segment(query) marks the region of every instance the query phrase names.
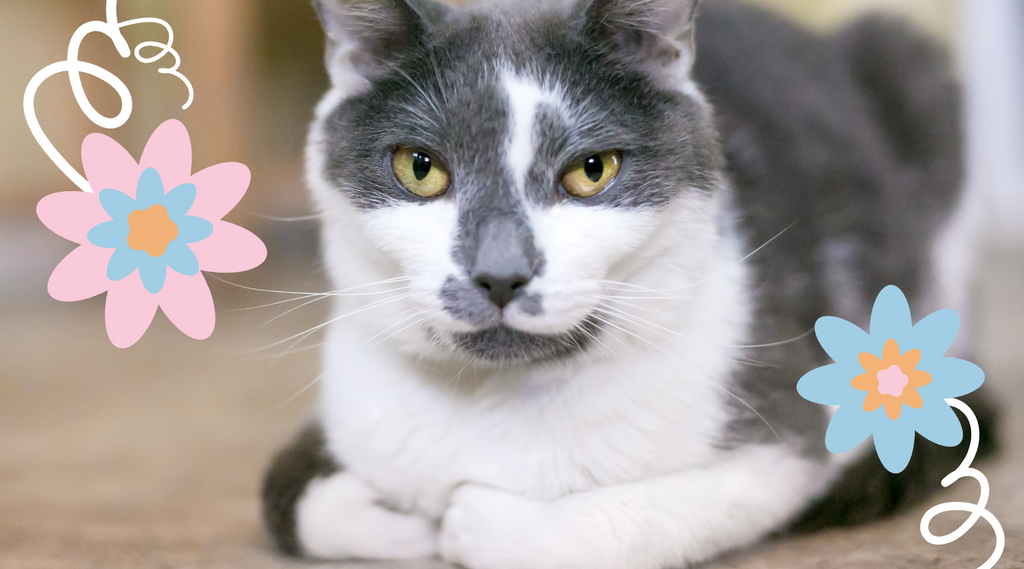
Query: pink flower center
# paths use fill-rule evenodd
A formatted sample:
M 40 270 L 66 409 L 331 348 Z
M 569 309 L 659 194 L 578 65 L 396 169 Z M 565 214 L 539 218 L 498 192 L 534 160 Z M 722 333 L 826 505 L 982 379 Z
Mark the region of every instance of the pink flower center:
M 128 217 L 129 231 L 127 242 L 130 248 L 146 252 L 153 257 L 159 257 L 164 254 L 169 243 L 178 236 L 179 230 L 176 224 L 170 220 L 166 210 L 163 206 L 158 204 L 152 206 L 146 210 L 137 210 L 130 213 Z
M 877 372 L 878 388 L 879 393 L 896 397 L 900 397 L 909 382 L 909 377 L 903 373 L 899 366 L 895 364 L 886 369 Z

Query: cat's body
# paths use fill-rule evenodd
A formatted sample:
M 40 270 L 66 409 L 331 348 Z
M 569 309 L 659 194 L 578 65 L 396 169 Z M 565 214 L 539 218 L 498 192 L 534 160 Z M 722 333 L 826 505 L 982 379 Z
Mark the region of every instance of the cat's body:
M 949 282 L 933 286 L 932 245 L 953 207 L 959 180 L 958 99 L 939 55 L 896 25 L 865 24 L 832 41 L 814 37 L 756 11 L 710 2 L 698 20 L 696 82 L 692 81 L 692 1 L 610 0 L 547 6 L 445 8 L 428 0 L 376 0 L 319 6 L 334 47 L 327 52 L 334 87 L 319 107 L 308 150 L 309 179 L 324 220 L 325 261 L 339 290 L 384 281 L 337 298 L 324 349 L 322 403 L 316 425 L 277 460 L 263 492 L 267 522 L 282 550 L 321 557 L 413 557 L 436 554 L 472 568 L 615 567 L 655 568 L 685 565 L 756 540 L 803 517 L 807 524 L 864 517 L 839 499 L 839 514 L 818 502 L 833 485 L 855 494 L 857 481 L 842 473 L 857 456 L 832 457 L 823 449 L 828 410 L 800 399 L 794 385 L 803 373 L 828 361 L 809 333 L 817 317 L 829 314 L 864 324 L 874 295 L 887 283 L 907 290 L 914 311 L 941 307 Z M 412 192 L 397 163 L 406 147 L 430 154 L 415 177 L 442 167 L 449 185 L 430 198 Z M 600 176 L 622 157 L 616 178 L 591 196 L 572 197 L 568 172 L 597 156 Z M 873 456 L 847 470 L 862 478 L 882 472 Z M 876 497 L 875 514 L 897 506 L 900 497 Z M 886 62 L 875 62 L 888 41 L 895 50 Z

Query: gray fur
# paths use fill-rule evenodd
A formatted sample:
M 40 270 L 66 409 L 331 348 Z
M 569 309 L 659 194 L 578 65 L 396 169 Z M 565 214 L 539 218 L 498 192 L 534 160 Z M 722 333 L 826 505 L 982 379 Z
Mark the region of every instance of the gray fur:
M 501 312 L 499 308 L 489 301 L 483 293 L 469 281 L 452 275 L 448 277 L 441 290 L 440 294 L 445 310 L 453 316 L 458 319 L 479 327 L 484 327 L 496 324 L 499 320 Z
M 599 328 L 598 323 L 591 319 L 587 319 L 568 333 L 553 335 L 530 334 L 502 325 L 474 332 L 460 334 L 456 336 L 456 342 L 459 348 L 481 360 L 499 362 L 528 360 L 537 363 L 553 359 L 563 359 L 585 351 L 591 344 Z
M 306 486 L 314 479 L 328 476 L 343 469 L 327 449 L 322 427 L 318 424 L 310 424 L 303 429 L 290 444 L 277 454 L 265 475 L 262 487 L 262 514 L 265 525 L 280 550 L 286 554 L 296 556 L 303 554 L 296 530 L 296 507 Z

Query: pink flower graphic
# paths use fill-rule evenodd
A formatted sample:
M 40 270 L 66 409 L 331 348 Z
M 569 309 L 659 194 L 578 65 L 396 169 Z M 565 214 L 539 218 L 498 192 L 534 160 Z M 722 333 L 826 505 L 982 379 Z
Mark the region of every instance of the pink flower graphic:
M 68 302 L 83 300 L 107 292 L 105 315 L 107 334 L 114 345 L 123 349 L 137 342 L 148 328 L 159 306 L 178 329 L 195 340 L 209 338 L 215 326 L 215 311 L 211 292 L 201 271 L 228 273 L 250 270 L 264 262 L 267 252 L 264 243 L 247 229 L 221 220 L 244 196 L 250 181 L 250 170 L 241 163 L 220 163 L 193 174 L 190 135 L 181 122 L 170 119 L 159 126 L 150 138 L 138 164 L 119 143 L 102 134 L 91 134 L 84 140 L 82 150 L 83 168 L 93 193 L 77 191 L 55 193 L 42 198 L 37 207 L 38 218 L 53 232 L 80 245 L 59 263 L 49 279 L 48 290 L 53 299 Z

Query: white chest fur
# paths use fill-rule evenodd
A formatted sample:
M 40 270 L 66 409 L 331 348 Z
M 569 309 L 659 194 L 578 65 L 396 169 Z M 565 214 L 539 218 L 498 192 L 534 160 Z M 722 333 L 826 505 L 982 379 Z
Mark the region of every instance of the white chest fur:
M 687 303 L 666 301 L 662 319 L 642 312 L 648 324 L 626 319 L 605 328 L 600 345 L 589 356 L 573 361 L 505 370 L 483 369 L 457 364 L 438 364 L 401 354 L 391 343 L 369 346 L 356 339 L 361 322 L 342 320 L 331 326 L 326 345 L 321 414 L 331 450 L 352 474 L 366 481 L 398 507 L 436 520 L 444 511 L 450 495 L 460 483 L 470 482 L 505 490 L 530 498 L 547 500 L 575 492 L 682 471 L 711 461 L 721 452 L 714 448 L 728 419 L 730 398 L 727 382 L 735 356 L 735 346 L 744 342 L 750 303 L 735 240 L 719 240 L 717 252 L 685 288 L 668 291 L 662 278 L 642 273 L 632 280 L 671 298 L 686 293 Z M 646 304 L 647 312 L 658 311 L 659 300 Z

